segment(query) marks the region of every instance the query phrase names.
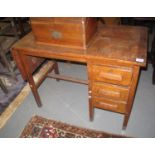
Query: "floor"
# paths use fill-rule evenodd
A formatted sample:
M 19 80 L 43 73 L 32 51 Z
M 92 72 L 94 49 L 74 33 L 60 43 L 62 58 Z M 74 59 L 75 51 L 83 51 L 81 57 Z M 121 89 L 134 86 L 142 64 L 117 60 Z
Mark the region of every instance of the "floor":
M 0 131 L 0 137 L 18 137 L 26 124 L 33 115 L 39 115 L 51 119 L 57 120 L 79 126 L 103 131 L 118 134 L 122 134 L 123 115 L 103 110 L 95 109 L 95 115 L 93 123 L 89 121 L 88 112 L 88 89 L 86 85 L 79 84 L 63 81 L 58 82 L 53 79 L 46 79 L 40 87 L 39 91 L 43 104 L 43 108 L 38 108 L 32 95 L 32 93 L 29 94 L 25 100 L 21 105 L 16 111 L 7 123 Z M 152 85 L 152 67 L 149 63 L 147 70 L 142 70 L 138 86 L 133 108 L 127 128 L 124 134 L 128 136 L 137 137 L 155 137 L 155 120 L 154 122 L 155 114 L 155 97 L 154 93 L 155 91 L 155 85 Z M 75 64 L 59 62 L 59 68 L 61 73 L 67 74 L 84 79 L 87 79 L 86 65 L 82 64 Z
M 0 118 L 1 116 L 1 115 L 5 110 L 11 102 L 18 94 L 23 87 L 24 87 L 25 83 L 21 76 L 21 75 L 17 69 L 16 68 L 15 75 L 16 73 L 16 78 L 18 79 L 17 81 L 15 80 L 10 76 L 5 76 L 0 74 L 0 77 L 1 79 L 5 85 L 8 91 L 8 93 L 6 94 L 3 92 L 1 88 L 0 89 Z M 5 73 L 8 74 L 9 74 L 9 71 L 0 64 L 0 71 Z
M 16 70 L 15 64 L 11 57 L 11 53 L 9 49 L 10 49 L 13 44 L 14 43 L 24 35 L 30 32 L 30 26 L 28 22 L 28 18 L 24 17 L 20 18 L 18 22 L 17 23 L 17 18 L 13 20 L 13 18 L 11 17 L 4 17 L 0 18 L 0 35 L 1 33 L 0 40 L 0 45 L 1 45 L 3 49 L 7 50 L 6 54 L 6 58 L 8 62 L 13 67 L 11 68 L 16 71 L 13 72 L 15 73 L 18 80 L 17 82 L 11 75 L 10 72 L 6 66 L 4 65 L 5 63 L 0 60 L 0 78 L 1 80 L 8 90 L 8 92 L 6 95 L 2 90 L 0 86 L 0 117 L 5 110 L 11 102 L 18 94 L 22 88 L 23 88 L 25 83 L 24 82 L 18 70 L 17 68 Z M 18 25 L 19 23 L 20 20 L 22 23 L 22 25 Z M 23 27 L 23 30 L 20 29 L 20 26 Z M 15 23 L 12 21 L 16 20 L 16 22 Z M 14 24 L 12 25 L 11 23 L 13 22 Z M 12 26 L 15 24 L 15 27 Z M 5 36 L 8 35 L 10 36 Z

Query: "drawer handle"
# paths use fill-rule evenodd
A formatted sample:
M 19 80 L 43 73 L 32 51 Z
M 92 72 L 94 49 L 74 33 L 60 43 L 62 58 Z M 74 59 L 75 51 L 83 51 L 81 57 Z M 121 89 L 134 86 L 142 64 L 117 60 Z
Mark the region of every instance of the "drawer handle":
M 120 75 L 113 74 L 111 73 L 107 73 L 101 72 L 99 75 L 100 77 L 112 80 L 122 81 L 122 76 Z
M 111 96 L 120 97 L 120 92 L 110 91 L 105 90 L 101 89 L 99 89 L 98 92 L 98 94 L 101 94 Z
M 99 104 L 111 107 L 116 108 L 119 106 L 115 104 L 116 105 L 112 105 L 104 102 L 99 102 Z

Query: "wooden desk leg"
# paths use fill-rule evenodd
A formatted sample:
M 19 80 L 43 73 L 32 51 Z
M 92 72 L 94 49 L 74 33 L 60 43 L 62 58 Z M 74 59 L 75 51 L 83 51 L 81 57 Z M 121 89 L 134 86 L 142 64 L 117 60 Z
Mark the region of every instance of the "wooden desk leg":
M 38 92 L 37 87 L 35 84 L 33 77 L 30 70 L 29 64 L 27 60 L 27 57 L 23 55 L 21 57 L 22 62 L 24 66 L 26 75 L 27 75 L 27 79 L 33 94 L 35 98 L 36 102 L 39 108 L 40 107 L 42 106 L 42 105 L 40 97 Z
M 94 115 L 94 108 L 92 103 L 90 101 L 89 103 L 89 117 L 90 121 L 93 121 Z
M 94 109 L 93 102 L 92 104 L 90 93 L 89 96 L 89 120 L 92 121 L 93 121 L 94 117 Z
M 138 81 L 140 69 L 140 67 L 136 66 L 134 66 L 133 69 L 133 74 L 130 88 L 130 92 L 129 96 L 128 103 L 125 116 L 124 119 L 123 126 L 123 130 L 127 129 L 126 128 L 130 117 L 131 111 L 133 104 L 136 91 Z
M 126 130 L 127 125 L 129 120 L 130 114 L 125 114 L 124 119 L 122 130 Z
M 55 74 L 59 74 L 59 72 L 58 63 L 56 61 L 54 65 L 54 70 Z M 59 81 L 61 80 L 57 79 L 55 80 Z

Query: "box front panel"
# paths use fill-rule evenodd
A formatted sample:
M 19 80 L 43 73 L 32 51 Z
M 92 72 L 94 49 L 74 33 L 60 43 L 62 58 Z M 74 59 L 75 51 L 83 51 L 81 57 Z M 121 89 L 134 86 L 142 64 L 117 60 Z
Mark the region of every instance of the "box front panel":
M 37 42 L 45 43 L 53 45 L 65 46 L 69 47 L 73 47 L 82 49 L 85 48 L 84 35 L 84 29 L 82 24 L 78 23 L 62 22 L 51 22 L 53 21 L 46 22 L 42 20 L 43 21 L 31 21 L 32 29 L 32 30 Z

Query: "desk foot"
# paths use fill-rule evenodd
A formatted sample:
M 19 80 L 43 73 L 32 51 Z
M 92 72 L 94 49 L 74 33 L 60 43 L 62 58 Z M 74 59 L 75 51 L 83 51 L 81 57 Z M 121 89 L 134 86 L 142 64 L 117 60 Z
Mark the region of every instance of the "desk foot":
M 122 129 L 123 130 L 125 131 L 127 127 L 128 126 L 123 126 Z
M 34 95 L 36 102 L 38 106 L 38 107 L 42 107 L 42 105 L 39 94 L 38 95 L 38 91 L 37 93 L 33 91 L 32 91 Z
M 42 104 L 39 94 L 35 85 L 36 84 L 32 85 L 30 83 L 30 87 L 35 99 L 38 106 L 39 107 L 43 106 L 42 105 Z
M 42 104 L 39 96 L 39 99 L 35 94 L 34 96 L 38 107 L 42 107 Z
M 89 120 L 92 121 L 93 121 L 94 115 L 94 108 L 91 102 L 89 104 Z
M 125 114 L 123 124 L 122 130 L 126 130 L 129 119 L 130 114 L 129 116 L 129 114 Z
M 121 135 L 125 135 L 126 133 L 126 129 L 127 128 L 123 129 L 122 128 Z
M 58 63 L 56 61 L 54 64 L 54 70 L 55 74 L 60 74 L 58 66 Z M 61 81 L 58 79 L 56 79 L 56 81 Z
M 38 107 L 41 108 L 42 107 L 42 103 L 37 103 Z

